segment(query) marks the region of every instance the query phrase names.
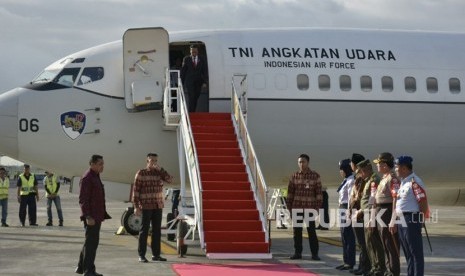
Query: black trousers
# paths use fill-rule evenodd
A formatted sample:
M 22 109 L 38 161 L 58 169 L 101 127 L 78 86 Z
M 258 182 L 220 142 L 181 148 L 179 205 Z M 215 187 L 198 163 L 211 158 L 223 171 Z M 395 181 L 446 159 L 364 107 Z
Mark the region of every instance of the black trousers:
M 151 209 L 147 210 L 142 210 L 142 227 L 139 233 L 138 248 L 138 253 L 140 257 L 145 257 L 146 252 L 147 248 L 147 240 L 150 224 L 152 225 L 151 240 L 151 245 L 152 255 L 156 257 L 160 256 L 161 232 L 162 209 Z
M 28 195 L 22 195 L 20 196 L 21 200 L 19 210 L 19 217 L 21 224 L 25 224 L 26 214 L 26 206 L 27 208 L 27 212 L 29 216 L 29 224 L 36 224 L 37 218 L 36 194 L 30 194 Z
M 313 257 L 314 256 L 318 256 L 319 249 L 319 245 L 316 232 L 315 229 L 315 221 L 310 221 L 307 227 L 306 227 L 309 239 L 310 250 Z M 301 255 L 303 250 L 302 242 L 302 235 L 303 227 L 293 227 L 293 235 L 295 254 L 297 255 Z
M 78 267 L 83 269 L 84 273 L 90 273 L 95 272 L 95 263 L 96 253 L 99 243 L 99 237 L 101 225 L 101 222 L 95 224 L 95 225 L 91 226 L 87 225 L 84 221 L 85 233 L 85 241 L 79 257 Z
M 192 81 L 186 84 L 184 88 L 187 92 L 189 96 L 188 105 L 189 112 L 194 112 L 196 111 L 197 103 L 201 93 L 202 84 L 202 80 L 200 79 L 198 80 Z
M 398 224 L 398 234 L 399 238 L 407 263 L 407 276 L 419 276 L 424 275 L 424 257 L 422 235 L 422 223 L 418 213 L 403 213 L 406 224 L 405 227 Z
M 339 204 L 340 219 L 341 227 L 340 227 L 343 252 L 343 258 L 344 264 L 347 264 L 351 266 L 354 266 L 356 262 L 356 249 L 355 242 L 356 238 L 351 224 L 347 226 L 342 226 L 349 222 L 350 222 L 350 218 L 347 218 L 348 216 L 347 210 L 348 206 L 347 204 Z
M 325 224 L 324 228 L 325 227 L 329 227 L 330 220 L 329 215 L 329 197 L 327 191 L 322 191 L 323 199 L 322 207 L 323 211 L 323 221 Z M 321 213 L 320 215 L 320 221 L 321 219 Z

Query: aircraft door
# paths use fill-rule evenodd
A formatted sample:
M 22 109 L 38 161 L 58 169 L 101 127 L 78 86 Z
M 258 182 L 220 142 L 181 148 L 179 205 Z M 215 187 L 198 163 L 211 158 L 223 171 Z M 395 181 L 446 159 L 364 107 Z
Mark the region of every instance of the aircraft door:
M 165 82 L 165 74 L 166 70 L 169 66 L 169 36 L 167 31 L 159 26 L 154 28 L 144 28 L 128 29 L 123 36 L 123 57 L 124 83 L 126 108 L 131 111 L 138 111 L 152 109 L 162 109 L 162 105 Z

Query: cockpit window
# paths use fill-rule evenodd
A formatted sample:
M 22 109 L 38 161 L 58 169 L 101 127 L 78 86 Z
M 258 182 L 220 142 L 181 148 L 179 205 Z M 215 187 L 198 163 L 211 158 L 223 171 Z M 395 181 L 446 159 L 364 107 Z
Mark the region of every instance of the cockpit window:
M 76 79 L 78 74 L 79 74 L 80 68 L 64 68 L 53 80 L 53 82 L 63 85 L 63 86 L 72 87 Z
M 36 83 L 44 82 L 48 82 L 52 80 L 59 72 L 59 70 L 46 70 L 39 74 L 36 78 L 31 81 L 31 84 Z
M 81 75 L 77 84 L 78 85 L 82 85 L 94 82 L 99 80 L 103 78 L 104 76 L 104 68 L 102 67 L 85 67 Z
M 72 63 L 83 63 L 85 59 L 86 58 L 77 58 L 73 60 Z

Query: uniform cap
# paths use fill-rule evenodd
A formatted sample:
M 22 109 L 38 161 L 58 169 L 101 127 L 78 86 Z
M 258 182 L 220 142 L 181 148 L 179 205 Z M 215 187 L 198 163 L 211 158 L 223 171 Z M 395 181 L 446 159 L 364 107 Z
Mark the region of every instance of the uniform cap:
M 339 162 L 339 169 L 344 171 L 344 172 L 346 175 L 347 176 L 351 175 L 353 173 L 352 169 L 350 165 L 351 160 L 349 159 L 344 159 Z
M 24 168 L 30 168 L 30 165 L 28 164 L 24 164 Z
M 351 158 L 351 162 L 355 164 L 356 165 L 360 162 L 366 159 L 365 158 L 363 155 L 357 153 L 353 153 Z
M 368 159 L 366 159 L 356 164 L 357 168 L 361 169 L 367 167 L 369 164 L 370 166 L 370 160 Z
M 341 160 L 339 163 L 339 169 L 344 170 L 346 168 L 350 168 L 350 164 L 351 160 L 349 159 L 343 159 L 345 160 Z
M 389 163 L 394 162 L 394 158 L 392 154 L 388 152 L 384 152 L 380 154 L 379 154 L 378 158 L 373 160 L 373 163 L 377 164 L 380 163 Z
M 409 156 L 403 155 L 404 156 L 400 156 L 395 160 L 395 164 L 398 165 L 411 165 L 413 161 L 413 158 Z

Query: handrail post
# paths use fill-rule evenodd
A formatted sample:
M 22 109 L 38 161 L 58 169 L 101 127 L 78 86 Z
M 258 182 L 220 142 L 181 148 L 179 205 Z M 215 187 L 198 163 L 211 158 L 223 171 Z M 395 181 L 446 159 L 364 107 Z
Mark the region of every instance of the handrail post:
M 202 188 L 197 155 L 195 145 L 192 134 L 191 125 L 183 92 L 183 89 L 180 80 L 180 70 L 170 70 L 168 69 L 166 73 L 167 80 L 164 98 L 164 107 L 165 125 L 173 126 L 177 127 L 178 151 L 181 182 L 181 198 L 185 200 L 186 196 L 186 183 L 185 179 L 186 163 L 191 185 L 192 196 L 194 201 L 194 220 L 198 230 L 201 248 L 204 248 L 204 241 L 202 219 Z M 172 100 L 172 89 L 176 90 L 177 108 L 174 113 L 171 108 Z M 171 87 L 171 73 L 176 76 L 178 83 L 177 87 Z M 174 123 L 169 122 L 169 116 L 173 115 L 180 116 L 179 121 Z M 179 214 L 183 216 L 187 214 Z M 186 202 L 182 201 L 181 204 Z
M 251 182 L 252 188 L 257 199 L 260 216 L 262 223 L 262 227 L 265 233 L 265 237 L 266 241 L 270 242 L 269 233 L 269 226 L 267 222 L 267 205 L 268 189 L 262 173 L 259 164 L 246 124 L 245 117 L 246 113 L 242 108 L 237 94 L 237 90 L 235 84 L 235 77 L 242 77 L 240 83 L 242 86 L 246 83 L 247 75 L 241 74 L 236 74 L 232 76 L 231 107 L 231 111 L 234 124 L 240 140 L 241 148 L 243 152 L 246 165 L 250 174 L 252 174 L 249 178 Z M 241 95 L 246 107 L 245 89 Z

